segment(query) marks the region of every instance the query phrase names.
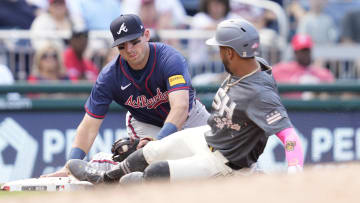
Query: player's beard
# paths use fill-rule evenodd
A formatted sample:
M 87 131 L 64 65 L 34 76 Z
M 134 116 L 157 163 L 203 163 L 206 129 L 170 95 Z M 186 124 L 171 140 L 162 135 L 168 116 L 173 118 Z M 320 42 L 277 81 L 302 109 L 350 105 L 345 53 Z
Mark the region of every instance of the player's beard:
M 229 68 L 229 62 L 226 57 L 223 57 L 222 60 L 224 67 L 225 71 L 229 73 L 229 74 L 233 74 L 232 73 Z

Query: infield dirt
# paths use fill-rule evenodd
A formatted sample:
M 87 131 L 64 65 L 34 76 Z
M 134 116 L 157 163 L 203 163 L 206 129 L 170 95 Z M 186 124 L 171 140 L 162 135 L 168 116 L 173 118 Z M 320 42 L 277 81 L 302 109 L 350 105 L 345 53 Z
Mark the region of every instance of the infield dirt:
M 204 181 L 187 181 L 174 183 L 170 184 L 166 183 L 156 183 L 124 187 L 116 186 L 99 187 L 93 190 L 70 192 L 42 193 L 33 193 L 18 195 L 0 195 L 0 202 L 9 203 L 70 203 L 74 202 L 97 203 L 108 203 L 112 202 L 123 203 L 212 203 L 279 203 L 284 202 L 289 203 L 293 203 L 297 202 L 302 203 L 360 203 L 360 163 L 353 163 L 334 167 L 306 167 L 303 173 L 290 175 L 284 174 L 266 174 L 246 176 L 240 176 Z

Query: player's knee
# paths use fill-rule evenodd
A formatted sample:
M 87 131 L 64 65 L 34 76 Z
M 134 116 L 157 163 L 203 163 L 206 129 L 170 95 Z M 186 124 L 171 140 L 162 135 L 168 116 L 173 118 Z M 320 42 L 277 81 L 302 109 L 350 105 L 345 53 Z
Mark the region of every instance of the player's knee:
M 157 157 L 161 156 L 162 152 L 160 147 L 159 146 L 159 141 L 153 141 L 149 142 L 142 148 L 143 150 L 144 157 L 146 157 L 146 159 L 149 163 L 150 164 L 155 160 L 156 160 L 160 159 Z
M 166 137 L 166 139 L 159 140 L 150 142 L 143 148 L 143 152 L 145 157 L 149 164 L 162 160 L 167 160 L 169 150 L 173 150 L 171 149 L 181 146 L 179 145 L 183 145 L 184 141 L 178 138 L 180 136 L 175 136 L 175 134 L 171 134 L 173 135 Z
M 147 181 L 155 180 L 160 179 L 169 180 L 170 178 L 170 172 L 169 165 L 167 161 L 161 161 L 149 165 L 145 170 L 144 173 L 144 179 Z

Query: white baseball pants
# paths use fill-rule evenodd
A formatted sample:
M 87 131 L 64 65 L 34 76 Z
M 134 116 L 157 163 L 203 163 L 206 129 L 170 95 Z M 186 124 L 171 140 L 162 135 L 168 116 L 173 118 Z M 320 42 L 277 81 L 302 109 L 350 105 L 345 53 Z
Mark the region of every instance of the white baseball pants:
M 219 176 L 226 176 L 232 173 L 232 169 L 225 164 L 229 161 L 218 151 L 211 152 L 206 142 L 204 135 L 205 132 L 210 130 L 209 125 L 186 129 L 175 133 L 161 140 L 149 142 L 143 149 L 144 157 L 149 164 L 159 161 L 168 161 L 170 169 L 170 181 L 189 179 L 198 179 Z

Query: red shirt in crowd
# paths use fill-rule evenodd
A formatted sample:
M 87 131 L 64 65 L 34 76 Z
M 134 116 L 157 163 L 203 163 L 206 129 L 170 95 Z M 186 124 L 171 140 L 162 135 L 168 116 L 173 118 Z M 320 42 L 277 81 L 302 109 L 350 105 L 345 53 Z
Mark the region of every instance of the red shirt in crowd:
M 296 62 L 289 62 L 287 63 L 281 63 L 274 66 L 272 72 L 275 79 L 278 83 L 282 83 L 303 84 L 310 84 L 325 83 L 329 83 L 334 82 L 334 77 L 332 73 L 327 69 L 325 68 L 312 66 L 308 67 L 304 67 L 299 64 Z
M 68 47 L 64 52 L 64 63 L 67 70 L 67 72 L 69 76 L 72 81 L 76 81 L 86 79 L 84 80 L 96 81 L 96 79 L 98 75 L 98 69 L 95 64 L 91 61 L 85 58 L 79 59 L 76 55 L 74 51 L 71 47 Z
M 333 74 L 326 68 L 313 66 L 308 67 L 304 67 L 294 61 L 295 62 L 281 63 L 274 66 L 272 72 L 275 79 L 278 83 L 301 84 L 312 84 L 327 83 L 331 83 L 335 81 Z M 301 97 L 301 93 L 290 93 L 283 96 L 285 96 L 293 98 L 297 98 Z

